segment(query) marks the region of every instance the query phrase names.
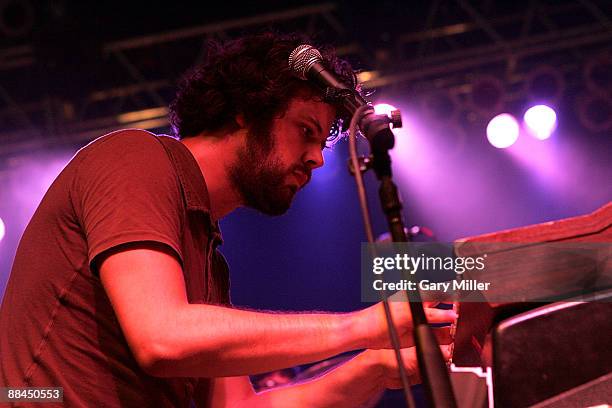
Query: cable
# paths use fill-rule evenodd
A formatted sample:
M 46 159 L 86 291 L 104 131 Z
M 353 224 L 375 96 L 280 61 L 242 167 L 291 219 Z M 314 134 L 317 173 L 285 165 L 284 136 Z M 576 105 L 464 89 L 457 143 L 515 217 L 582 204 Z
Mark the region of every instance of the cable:
M 357 154 L 357 144 L 356 137 L 357 125 L 364 111 L 372 109 L 370 105 L 365 105 L 358 108 L 353 115 L 350 123 L 349 132 L 349 145 L 350 159 L 354 170 L 354 174 L 357 186 L 358 194 L 365 230 L 371 252 L 375 253 L 375 249 L 373 245 L 375 243 L 365 188 Z M 381 292 L 382 301 L 386 319 L 388 331 L 398 366 L 401 381 L 407 406 L 410 408 L 415 408 L 416 406 L 410 389 L 410 385 L 401 353 L 401 349 L 399 337 L 393 321 L 387 297 Z

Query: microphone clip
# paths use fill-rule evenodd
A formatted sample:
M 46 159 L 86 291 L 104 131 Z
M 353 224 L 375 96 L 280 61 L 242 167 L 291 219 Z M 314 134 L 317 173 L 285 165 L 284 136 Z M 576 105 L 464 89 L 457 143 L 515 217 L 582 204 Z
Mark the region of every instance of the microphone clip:
M 362 174 L 373 168 L 373 156 L 369 155 L 371 156 L 359 156 L 358 159 L 358 165 L 359 169 L 358 169 Z M 355 170 L 351 160 L 349 158 L 348 163 L 348 168 L 349 172 L 353 177 L 355 174 Z
M 326 87 L 323 93 L 323 101 L 327 103 L 336 105 L 340 104 L 347 98 L 355 95 L 357 93 L 349 89 L 345 89 L 333 87 Z

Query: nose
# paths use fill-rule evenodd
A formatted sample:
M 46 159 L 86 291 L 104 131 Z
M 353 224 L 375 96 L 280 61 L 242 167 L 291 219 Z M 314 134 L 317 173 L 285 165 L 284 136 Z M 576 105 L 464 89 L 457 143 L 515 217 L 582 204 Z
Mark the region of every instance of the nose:
M 324 162 L 323 153 L 321 149 L 316 147 L 313 147 L 306 152 L 303 158 L 303 162 L 308 166 L 311 171 L 315 169 L 323 166 Z

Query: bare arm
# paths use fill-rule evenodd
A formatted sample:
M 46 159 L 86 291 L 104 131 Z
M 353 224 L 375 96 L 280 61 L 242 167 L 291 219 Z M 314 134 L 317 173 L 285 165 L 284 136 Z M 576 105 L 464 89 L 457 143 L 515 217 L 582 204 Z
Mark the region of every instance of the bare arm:
M 214 382 L 212 401 L 212 408 L 273 407 L 302 407 L 317 408 L 347 406 L 355 407 L 372 406 L 377 402 L 385 388 L 401 388 L 393 352 L 389 350 L 368 350 L 322 376 L 307 382 L 280 387 L 257 394 L 253 392 L 248 377 L 216 378 Z M 403 358 L 411 384 L 420 382 L 414 348 L 402 349 Z M 450 355 L 448 347 L 441 348 L 446 358 Z
M 253 374 L 324 359 L 348 350 L 378 346 L 388 343 L 386 330 L 381 322 L 382 310 L 374 309 L 345 314 L 278 314 L 247 311 L 209 305 L 188 304 L 181 267 L 171 250 L 162 248 L 150 249 L 138 247 L 111 254 L 103 260 L 100 266 L 100 278 L 109 297 L 129 345 L 139 364 L 151 375 L 160 376 L 218 377 Z M 448 321 L 450 316 L 436 310 L 431 321 Z
M 263 407 L 310 407 L 315 408 L 344 406 L 349 407 L 359 407 L 373 400 L 377 400 L 384 390 L 383 371 L 374 357 L 371 353 L 364 352 L 322 376 L 310 381 L 295 385 L 285 386 L 268 391 L 253 395 L 249 398 L 226 405 L 231 408 L 248 407 L 258 408 Z

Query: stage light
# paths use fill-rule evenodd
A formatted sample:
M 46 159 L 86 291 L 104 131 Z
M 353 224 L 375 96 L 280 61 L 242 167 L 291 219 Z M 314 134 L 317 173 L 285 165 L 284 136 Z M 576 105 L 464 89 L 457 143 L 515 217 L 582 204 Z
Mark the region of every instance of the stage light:
M 382 114 L 389 115 L 394 111 L 398 109 L 392 105 L 385 103 L 379 103 L 374 105 L 374 109 L 376 114 L 380 115 Z
M 558 68 L 548 65 L 542 65 L 530 72 L 527 76 L 525 83 L 525 89 L 530 101 L 545 102 L 554 104 L 559 102 L 565 90 L 565 81 L 563 73 Z
M 591 93 L 604 97 L 608 97 L 612 91 L 612 55 L 609 51 L 589 58 L 583 69 L 583 76 L 586 83 L 587 87 Z
M 528 132 L 536 138 L 542 140 L 544 140 L 550 137 L 555 129 L 557 124 L 557 117 L 555 111 L 551 108 L 545 105 L 536 105 L 527 110 L 524 115 L 524 121 Z
M 593 132 L 605 132 L 612 129 L 612 97 L 596 94 L 587 94 L 578 97 L 576 101 L 579 120 L 584 127 Z
M 363 84 L 369 81 L 371 81 L 377 79 L 380 75 L 378 71 L 363 71 L 357 74 L 357 76 L 358 80 L 360 84 Z
M 469 96 L 469 101 L 472 108 L 480 114 L 486 117 L 502 110 L 503 106 L 505 90 L 503 82 L 498 78 L 491 76 L 480 76 L 471 83 L 471 92 Z
M 486 131 L 488 140 L 495 148 L 506 148 L 511 146 L 517 141 L 519 134 L 519 126 L 517 120 L 511 114 L 503 113 L 494 117 L 487 126 Z
M 164 107 L 159 107 L 157 108 L 152 108 L 124 113 L 116 116 L 116 119 L 119 123 L 126 124 L 133 128 L 154 129 L 168 125 L 168 121 L 167 116 L 168 112 L 168 108 Z
M 4 238 L 5 234 L 5 225 L 2 219 L 0 217 L 0 241 Z

